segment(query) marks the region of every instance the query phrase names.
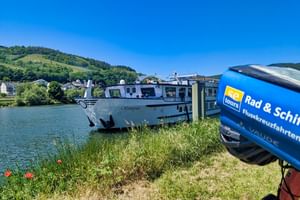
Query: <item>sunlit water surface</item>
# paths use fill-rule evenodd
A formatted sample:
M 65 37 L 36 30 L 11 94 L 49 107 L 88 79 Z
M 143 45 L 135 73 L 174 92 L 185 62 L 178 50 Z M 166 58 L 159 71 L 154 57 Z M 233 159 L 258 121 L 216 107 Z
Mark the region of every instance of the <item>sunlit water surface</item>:
M 14 168 L 18 165 L 23 168 L 28 166 L 35 162 L 39 159 L 44 158 L 49 155 L 53 155 L 57 149 L 56 144 L 62 141 L 68 141 L 74 144 L 79 144 L 85 141 L 89 136 L 92 129 L 88 125 L 88 121 L 80 107 L 76 105 L 65 105 L 61 106 L 49 106 L 27 107 L 0 108 L 0 173 L 7 168 Z

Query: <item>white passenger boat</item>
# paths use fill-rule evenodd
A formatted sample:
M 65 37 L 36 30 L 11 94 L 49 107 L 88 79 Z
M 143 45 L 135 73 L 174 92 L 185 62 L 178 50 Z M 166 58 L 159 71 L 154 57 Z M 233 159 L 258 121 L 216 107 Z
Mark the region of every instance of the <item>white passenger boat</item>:
M 189 121 L 192 117 L 192 90 L 191 81 L 187 80 L 181 80 L 176 77 L 176 80 L 168 82 L 144 84 L 139 83 L 133 84 L 126 84 L 122 79 L 118 85 L 110 86 L 105 88 L 105 97 L 97 98 L 92 97 L 91 92 L 92 86 L 92 82 L 88 80 L 87 88 L 85 92 L 84 98 L 76 99 L 77 103 L 83 108 L 87 116 L 91 126 L 95 126 L 99 129 L 121 129 L 145 125 L 153 126 L 163 124 L 175 123 L 181 121 Z

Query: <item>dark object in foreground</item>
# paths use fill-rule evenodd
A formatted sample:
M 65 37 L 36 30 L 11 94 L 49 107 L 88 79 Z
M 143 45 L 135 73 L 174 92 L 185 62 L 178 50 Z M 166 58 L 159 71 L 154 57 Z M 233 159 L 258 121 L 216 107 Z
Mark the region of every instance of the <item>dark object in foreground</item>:
M 263 198 L 261 199 L 264 200 L 278 200 L 277 196 L 276 196 L 273 194 L 269 194 Z
M 264 165 L 268 164 L 277 160 L 277 157 L 270 153 L 251 141 L 246 138 L 242 136 L 237 132 L 233 130 L 229 127 L 222 124 L 220 130 L 220 137 L 222 142 L 225 146 L 228 151 L 234 156 L 240 159 L 240 160 L 249 164 L 255 164 L 263 166 Z
M 220 117 L 222 125 L 229 127 L 229 129 L 241 135 L 240 140 L 244 143 L 248 140 L 257 145 L 265 151 L 270 153 L 282 160 L 286 161 L 300 171 L 300 109 L 299 105 L 300 95 L 300 71 L 291 68 L 265 67 L 257 65 L 249 65 L 247 66 L 241 66 L 232 68 L 224 73 L 220 81 L 217 101 L 221 109 L 221 113 Z M 267 153 L 260 154 L 257 146 L 253 154 L 257 153 L 261 156 L 267 156 Z M 238 154 L 248 149 L 243 146 L 238 150 Z M 248 158 L 242 157 L 241 160 L 248 161 Z M 269 162 L 267 160 L 259 162 L 261 164 Z
M 222 142 L 230 153 L 242 161 L 250 164 L 265 165 L 279 159 L 282 171 L 282 180 L 279 186 L 277 197 L 273 195 L 269 195 L 263 198 L 265 200 L 271 199 L 292 200 L 300 198 L 300 172 L 298 171 L 300 168 L 300 111 L 299 103 L 300 95 L 300 71 L 289 68 L 267 67 L 256 65 L 241 66 L 234 67 L 224 73 L 219 84 L 218 103 L 221 109 L 221 121 L 220 136 Z M 284 161 L 291 163 L 287 165 L 283 165 Z M 283 170 L 290 169 L 287 173 Z

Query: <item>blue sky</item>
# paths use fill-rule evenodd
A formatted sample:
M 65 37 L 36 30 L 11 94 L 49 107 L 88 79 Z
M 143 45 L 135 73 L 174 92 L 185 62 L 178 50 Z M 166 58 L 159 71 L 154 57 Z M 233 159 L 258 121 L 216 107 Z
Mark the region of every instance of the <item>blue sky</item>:
M 251 63 L 264 64 L 279 62 L 300 62 L 300 14 L 299 10 L 300 1 L 284 0 L 197 0 L 174 1 L 164 0 L 136 0 L 116 1 L 102 0 L 68 1 L 62 0 L 40 1 L 35 0 L 19 1 L 11 0 L 1 2 L 0 23 L 0 45 L 10 46 L 17 45 L 45 46 L 66 52 L 94 58 L 106 61 L 112 64 L 121 64 L 130 66 L 140 72 L 167 76 L 175 71 L 180 74 L 195 73 L 208 75 L 222 73 L 228 66 Z

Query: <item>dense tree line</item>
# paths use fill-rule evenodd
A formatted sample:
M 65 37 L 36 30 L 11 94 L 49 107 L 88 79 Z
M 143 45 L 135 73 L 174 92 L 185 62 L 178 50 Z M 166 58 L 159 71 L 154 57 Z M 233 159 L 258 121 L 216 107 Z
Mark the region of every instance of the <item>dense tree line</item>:
M 58 82 L 54 81 L 50 82 L 50 83 L 48 88 L 44 86 L 32 83 L 22 83 L 17 85 L 16 92 L 17 93 L 16 98 L 16 103 L 18 106 L 22 106 L 27 105 L 27 106 L 38 105 L 46 105 L 60 103 L 75 103 L 74 98 L 77 97 L 82 97 L 84 93 L 84 89 L 72 89 L 65 91 L 61 90 L 61 86 Z M 96 96 L 102 95 L 103 91 L 99 88 L 94 92 Z
M 10 68 L 0 64 L 0 80 L 2 80 L 6 77 L 13 81 L 33 81 L 39 79 L 44 79 L 48 81 L 52 81 L 65 82 L 72 79 L 70 77 L 71 70 L 67 68 L 59 66 L 53 66 L 49 67 L 45 64 L 39 64 L 25 65 L 22 69 L 16 68 Z

